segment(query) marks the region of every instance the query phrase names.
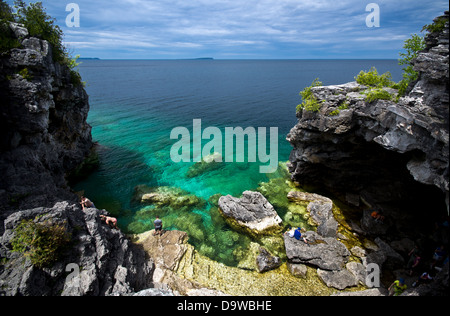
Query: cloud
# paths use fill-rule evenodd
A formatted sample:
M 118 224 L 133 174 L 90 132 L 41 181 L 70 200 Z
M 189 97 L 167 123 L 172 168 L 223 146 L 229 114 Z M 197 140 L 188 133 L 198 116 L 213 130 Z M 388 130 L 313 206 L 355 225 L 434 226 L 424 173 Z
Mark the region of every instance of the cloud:
M 417 0 L 372 0 L 380 6 L 381 27 L 377 29 L 370 29 L 364 24 L 367 13 L 364 8 L 372 1 L 348 0 L 190 0 L 89 0 L 71 0 L 79 5 L 81 12 L 81 28 L 74 29 L 65 27 L 65 3 L 42 0 L 49 14 L 56 17 L 65 34 L 65 40 L 76 52 L 85 55 L 120 56 L 128 51 L 127 57 L 142 58 L 164 58 L 164 51 L 170 59 L 175 56 L 181 58 L 209 55 L 216 57 L 233 56 L 245 58 L 249 56 L 262 56 L 266 58 L 309 58 L 313 56 L 323 58 L 345 57 L 350 58 L 396 58 L 404 40 L 414 33 L 418 33 L 423 25 L 429 23 L 438 15 L 448 8 L 448 2 L 444 0 L 421 1 Z M 346 46 L 345 53 L 339 53 L 338 48 Z M 374 51 L 381 51 L 386 55 L 373 54 Z M 130 54 L 138 51 L 143 53 L 134 56 Z

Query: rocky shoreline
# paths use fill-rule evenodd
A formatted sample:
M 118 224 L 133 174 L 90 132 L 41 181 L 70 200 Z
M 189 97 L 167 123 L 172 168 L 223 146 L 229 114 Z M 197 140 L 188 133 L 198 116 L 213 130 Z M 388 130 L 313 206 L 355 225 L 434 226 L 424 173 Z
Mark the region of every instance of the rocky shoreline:
M 439 211 L 448 210 L 448 45 L 448 21 L 443 32 L 427 36 L 427 48 L 413 63 L 421 75 L 408 94 L 397 103 L 383 100 L 368 103 L 361 94 L 366 88 L 356 83 L 313 88 L 312 92 L 323 105 L 318 113 L 304 111 L 299 114 L 299 121 L 287 137 L 294 147 L 289 164 L 292 180 L 280 178 L 284 186 L 272 203 L 271 184 L 261 187 L 259 192 L 245 191 L 241 197 L 223 196 L 218 199 L 218 217 L 251 240 L 237 267 L 230 267 L 204 256 L 186 241 L 190 238 L 204 238 L 202 231 L 190 235 L 180 231 L 165 231 L 162 236 L 153 236 L 152 231 L 129 237 L 101 221 L 100 215 L 109 215 L 106 211 L 93 208 L 82 210 L 77 196 L 67 185 L 66 177 L 84 162 L 93 147 L 89 126 L 86 122 L 89 105 L 87 95 L 81 84 L 72 82 L 70 68 L 53 61 L 49 42 L 31 36 L 21 25 L 11 23 L 11 31 L 21 46 L 1 55 L 1 95 L 6 104 L 1 110 L 1 124 L 5 137 L 2 143 L 0 197 L 0 295 L 14 296 L 131 295 L 143 296 L 200 295 L 326 295 L 356 293 L 360 295 L 385 295 L 388 284 L 381 283 L 379 288 L 370 289 L 368 275 L 374 266 L 379 267 L 382 281 L 405 276 L 409 250 L 419 241 L 448 243 L 448 228 L 435 231 L 430 226 L 418 233 L 415 224 L 424 222 L 423 213 L 427 215 L 427 225 L 439 219 Z M 31 263 L 30 258 L 13 249 L 19 226 L 26 221 L 37 227 L 60 227 L 71 238 L 58 259 L 49 267 L 39 267 Z M 191 208 L 205 201 L 174 188 L 150 188 L 138 187 L 135 199 L 140 203 L 167 205 L 174 203 L 186 208 L 186 218 L 192 218 Z M 360 211 L 355 219 L 346 219 L 333 201 L 324 195 L 305 192 L 296 187 L 295 183 L 322 186 Z M 441 295 L 448 290 L 448 262 L 436 275 L 434 283 L 407 290 L 406 295 Z M 294 223 L 304 223 L 306 243 L 283 233 Z M 381 210 L 386 219 L 377 222 L 372 216 L 372 209 L 365 205 Z M 285 215 L 277 213 L 278 203 L 287 205 Z M 348 102 L 348 108 L 334 114 L 342 102 Z M 423 212 L 423 199 L 433 211 Z M 409 212 L 417 202 L 419 210 Z

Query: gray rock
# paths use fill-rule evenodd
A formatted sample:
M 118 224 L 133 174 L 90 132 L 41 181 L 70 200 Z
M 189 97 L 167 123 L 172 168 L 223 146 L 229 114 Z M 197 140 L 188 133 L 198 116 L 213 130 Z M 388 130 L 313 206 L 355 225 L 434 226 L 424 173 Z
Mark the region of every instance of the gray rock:
M 325 271 L 317 268 L 318 275 L 322 280 L 328 287 L 333 287 L 337 289 L 342 290 L 349 287 L 357 286 L 358 282 L 357 278 L 349 271 L 345 269 L 337 271 Z
M 132 293 L 150 287 L 153 263 L 147 259 L 144 250 L 131 243 L 119 230 L 113 229 L 100 221 L 99 215 L 108 213 L 94 209 L 88 209 L 83 212 L 79 205 L 74 205 L 67 202 L 59 202 L 52 208 L 39 208 L 17 212 L 8 217 L 5 221 L 5 232 L 0 240 L 7 262 L 0 271 L 0 285 L 6 295 L 31 295 L 35 296 L 52 295 L 72 296 L 87 295 L 107 295 L 113 293 Z M 14 229 L 23 219 L 31 219 L 38 223 L 49 222 L 65 225 L 67 232 L 71 234 L 71 248 L 64 252 L 63 256 L 51 267 L 41 269 L 37 268 L 21 255 L 11 252 L 11 242 L 14 237 Z M 75 273 L 73 278 L 68 276 L 70 272 Z
M 287 265 L 287 267 L 289 271 L 292 275 L 297 277 L 306 278 L 307 272 L 307 266 L 302 264 L 297 264 L 288 262 Z
M 308 241 L 308 244 L 290 237 L 286 234 L 284 234 L 284 239 L 287 257 L 289 262 L 306 264 L 316 266 L 324 270 L 333 270 L 337 271 L 343 269 L 345 264 L 348 260 L 350 253 L 345 246 L 345 245 L 334 238 L 328 237 L 323 237 L 314 232 L 306 232 L 304 235 Z
M 343 196 L 360 197 L 350 201 L 364 201 L 373 206 L 380 206 L 387 211 L 398 210 L 398 206 L 409 203 L 413 205 L 425 199 L 439 199 L 446 203 L 448 210 L 449 184 L 448 180 L 449 168 L 449 103 L 448 82 L 449 76 L 448 39 L 448 23 L 442 32 L 429 34 L 426 38 L 427 46 L 412 63 L 420 78 L 412 84 L 408 93 L 397 102 L 390 100 L 380 100 L 370 103 L 364 101 L 366 87 L 353 82 L 336 86 L 313 87 L 312 94 L 322 103 L 319 112 L 309 112 L 305 110 L 298 114 L 299 121 L 286 138 L 294 146 L 289 159 L 289 169 L 293 180 L 303 185 L 312 185 L 326 188 Z M 420 192 L 430 186 L 434 187 L 433 196 L 421 197 Z M 404 227 L 400 227 L 404 221 L 394 219 L 394 227 L 401 231 Z M 339 110 L 338 115 L 329 115 L 346 102 L 347 110 Z M 396 90 L 387 90 L 392 96 L 396 96 Z M 448 19 L 448 13 L 443 17 Z
M 260 252 L 256 259 L 256 263 L 258 271 L 260 273 L 272 270 L 278 268 L 281 264 L 282 263 L 280 258 L 278 257 L 272 256 L 265 248 L 261 247 L 260 246 L 259 252 Z
M 288 193 L 288 199 L 292 201 L 305 201 L 309 202 L 307 209 L 314 221 L 318 224 L 317 233 L 322 236 L 329 237 L 337 237 L 337 232 L 338 224 L 334 217 L 332 210 L 333 208 L 333 202 L 328 198 L 315 194 L 303 192 L 296 191 L 292 191 Z
M 243 230 L 251 236 L 259 236 L 280 233 L 282 229 L 281 225 L 282 221 L 273 207 L 260 192 L 245 191 L 240 199 L 229 195 L 220 197 L 218 202 L 220 211 L 229 224 L 238 229 Z

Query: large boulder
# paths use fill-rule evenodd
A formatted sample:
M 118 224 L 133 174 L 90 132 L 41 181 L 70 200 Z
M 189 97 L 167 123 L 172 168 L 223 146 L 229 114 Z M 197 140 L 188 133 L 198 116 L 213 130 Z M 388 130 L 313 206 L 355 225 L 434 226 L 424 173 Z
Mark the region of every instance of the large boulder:
M 279 234 L 282 230 L 282 221 L 273 207 L 263 195 L 259 192 L 245 191 L 240 199 L 230 196 L 232 195 L 222 196 L 219 200 L 219 211 L 228 223 L 233 227 L 255 237 L 264 235 Z
M 330 237 L 336 237 L 337 235 L 338 222 L 335 220 L 332 209 L 333 209 L 333 203 L 331 199 L 324 197 L 320 195 L 311 193 L 296 191 L 290 191 L 287 196 L 289 200 L 299 202 L 308 202 L 307 210 L 311 216 L 318 226 L 317 231 L 321 236 Z
M 48 296 L 61 295 L 65 296 L 104 295 L 132 293 L 150 287 L 153 268 L 153 262 L 147 259 L 144 251 L 129 241 L 120 230 L 111 228 L 99 219 L 99 215 L 108 213 L 93 208 L 82 211 L 79 205 L 72 205 L 66 202 L 58 202 L 51 208 L 39 208 L 21 211 L 12 214 L 5 221 L 5 231 L 0 240 L 0 254 L 5 263 L 0 268 L 0 286 L 5 295 L 12 296 Z M 62 225 L 70 237 L 69 247 L 54 264 L 48 267 L 38 267 L 20 253 L 12 251 L 12 241 L 16 233 L 16 228 L 24 220 L 32 220 L 37 224 L 53 223 L 51 225 Z
M 314 232 L 308 231 L 302 235 L 308 240 L 307 245 L 304 241 L 289 237 L 286 233 L 284 237 L 287 259 L 288 257 L 289 262 L 307 264 L 318 267 L 323 270 L 327 270 L 338 271 L 344 268 L 345 264 L 348 260 L 350 253 L 345 246 L 341 242 L 334 238 L 328 237 L 323 237 Z

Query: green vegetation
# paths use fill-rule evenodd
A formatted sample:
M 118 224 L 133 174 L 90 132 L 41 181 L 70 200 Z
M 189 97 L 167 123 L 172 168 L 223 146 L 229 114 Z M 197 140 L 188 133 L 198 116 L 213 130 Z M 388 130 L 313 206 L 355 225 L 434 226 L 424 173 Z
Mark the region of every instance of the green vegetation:
M 46 40 L 52 45 L 53 51 L 53 59 L 58 62 L 67 63 L 67 58 L 68 58 L 66 49 L 62 43 L 63 39 L 63 33 L 59 26 L 55 24 L 56 20 L 50 17 L 45 11 L 41 2 L 27 4 L 22 0 L 15 0 L 16 16 L 16 22 L 23 24 L 27 28 L 29 35 Z
M 427 31 L 431 33 L 437 33 L 443 31 L 445 27 L 445 25 L 448 21 L 448 20 L 445 16 L 441 16 L 434 20 L 433 24 L 425 25 L 420 32 Z
M 370 103 L 375 101 L 378 100 L 390 100 L 392 99 L 392 95 L 388 92 L 382 88 L 373 88 L 375 89 L 370 89 L 367 93 L 365 100 Z
M 373 66 L 368 72 L 362 71 L 361 71 L 355 79 L 357 83 L 363 85 L 371 87 L 379 87 L 377 88 L 386 87 L 391 87 L 396 83 L 392 81 L 392 76 L 389 71 L 381 75 L 379 75 L 377 69 Z
M 2 0 L 0 0 L 0 54 L 13 48 L 19 47 L 20 45 L 17 39 L 13 38 L 12 33 L 9 27 L 9 22 L 14 21 L 14 16 L 11 9 L 9 5 Z
M 304 88 L 305 89 L 299 93 L 302 97 L 303 102 L 301 104 L 297 105 L 297 112 L 301 112 L 304 109 L 308 111 L 314 112 L 318 112 L 319 111 L 321 106 L 321 102 L 318 101 L 313 94 L 311 90 L 314 87 L 322 86 L 323 84 L 317 77 L 312 83 L 312 85 L 308 87 Z
M 381 75 L 379 75 L 375 67 L 372 67 L 368 72 L 362 71 L 355 78 L 357 83 L 363 85 L 370 87 L 364 92 L 366 95 L 365 101 L 369 102 L 373 102 L 377 100 L 392 100 L 392 95 L 388 92 L 382 88 L 396 88 L 397 84 L 393 81 L 390 72 L 387 72 Z
M 405 94 L 409 83 L 414 81 L 418 79 L 418 74 L 413 68 L 411 61 L 418 56 L 419 52 L 425 49 L 426 45 L 423 37 L 416 34 L 413 34 L 411 38 L 406 40 L 403 48 L 407 51 L 404 53 L 400 53 L 399 65 L 403 65 L 407 66 L 403 68 L 403 79 L 398 83 L 399 93 L 400 96 Z
M 12 250 L 23 254 L 23 255 L 31 260 L 32 264 L 40 268 L 47 267 L 57 261 L 66 247 L 70 244 L 71 236 L 66 231 L 65 224 L 52 224 L 51 222 L 37 223 L 33 220 L 24 220 L 14 229 L 15 236 L 12 241 Z
M 0 54 L 9 51 L 10 49 L 20 47 L 20 43 L 13 35 L 9 25 L 10 22 L 22 23 L 28 31 L 29 35 L 35 37 L 48 41 L 52 45 L 53 60 L 61 64 L 68 66 L 71 72 L 71 83 L 77 86 L 83 83 L 79 74 L 75 69 L 79 64 L 77 62 L 78 56 L 71 58 L 66 48 L 63 44 L 63 33 L 60 27 L 56 24 L 56 20 L 47 14 L 41 2 L 31 3 L 27 5 L 23 0 L 16 0 L 13 10 L 4 0 L 0 0 Z
M 22 78 L 28 81 L 32 80 L 33 78 L 33 77 L 29 72 L 28 68 L 25 68 L 21 70 L 18 73 Z

